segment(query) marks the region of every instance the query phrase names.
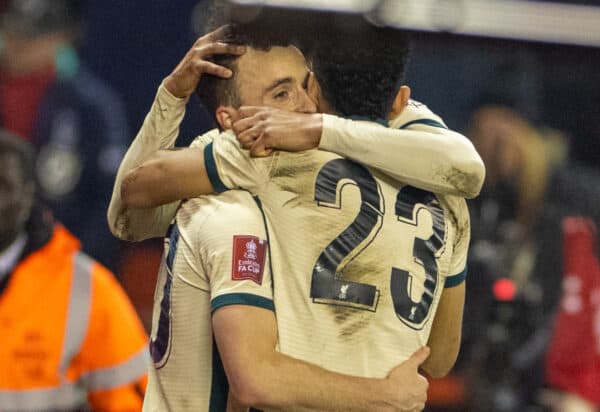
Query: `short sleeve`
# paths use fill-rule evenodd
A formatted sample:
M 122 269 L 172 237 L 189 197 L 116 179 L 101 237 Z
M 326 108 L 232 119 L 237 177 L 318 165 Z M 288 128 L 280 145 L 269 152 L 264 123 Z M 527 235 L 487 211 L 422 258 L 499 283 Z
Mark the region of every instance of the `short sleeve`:
M 205 272 L 208 277 L 210 286 L 211 312 L 224 306 L 238 304 L 256 306 L 274 311 L 270 258 L 269 238 L 262 211 L 258 205 L 248 193 L 243 191 L 230 191 L 219 196 L 223 202 L 217 213 L 213 214 L 210 220 L 204 224 L 197 243 L 201 245 L 200 259 L 203 263 Z
M 272 156 L 261 158 L 253 158 L 248 151 L 241 148 L 232 132 L 228 131 L 223 133 L 204 149 L 204 158 L 206 171 L 213 187 L 216 192 L 220 193 L 230 189 L 242 188 L 256 194 L 265 183 L 269 180 L 271 169 L 278 156 L 277 153 Z
M 456 286 L 463 282 L 466 278 L 467 272 L 467 263 L 468 251 L 470 240 L 470 218 L 468 208 L 465 200 L 461 198 L 453 198 L 451 210 L 455 214 L 455 218 L 457 223 L 456 232 L 454 240 L 452 257 L 448 274 L 446 280 L 445 287 L 451 287 Z

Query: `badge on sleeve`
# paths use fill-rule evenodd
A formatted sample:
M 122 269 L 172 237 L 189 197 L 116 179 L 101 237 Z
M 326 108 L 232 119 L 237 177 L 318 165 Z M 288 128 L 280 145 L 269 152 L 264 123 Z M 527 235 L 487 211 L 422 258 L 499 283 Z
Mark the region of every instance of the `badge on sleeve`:
M 234 235 L 233 241 L 232 280 L 250 280 L 260 285 L 262 284 L 266 256 L 267 242 L 255 236 L 243 235 Z

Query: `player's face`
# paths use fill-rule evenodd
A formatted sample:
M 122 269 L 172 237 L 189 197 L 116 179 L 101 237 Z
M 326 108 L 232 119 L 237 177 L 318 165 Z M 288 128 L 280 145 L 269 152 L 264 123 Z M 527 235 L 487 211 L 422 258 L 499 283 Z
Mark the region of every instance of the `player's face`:
M 16 154 L 4 151 L 6 152 L 0 152 L 0 164 L 2 164 L 2 170 L 0 170 L 0 216 L 3 216 L 0 220 L 0 245 L 12 240 L 11 238 L 21 230 L 28 216 L 29 216 L 33 190 L 32 185 L 24 182 L 20 161 Z
M 299 50 L 293 47 L 274 47 L 268 51 L 262 51 L 250 48 L 238 61 L 238 71 L 237 84 L 242 104 L 249 106 L 269 106 L 285 110 L 312 113 L 316 112 L 316 105 L 307 92 L 310 73 L 303 55 Z

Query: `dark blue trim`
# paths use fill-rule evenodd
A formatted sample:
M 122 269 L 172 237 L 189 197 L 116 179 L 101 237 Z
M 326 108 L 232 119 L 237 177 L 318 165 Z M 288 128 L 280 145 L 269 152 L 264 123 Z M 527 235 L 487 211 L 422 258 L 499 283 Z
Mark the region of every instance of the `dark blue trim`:
M 213 142 L 204 147 L 204 157 L 205 167 L 208 177 L 215 192 L 220 193 L 227 191 L 228 189 L 221 180 L 217 170 L 216 163 L 214 158 L 213 149 Z
M 212 371 L 211 388 L 209 409 L 208 412 L 224 412 L 227 408 L 227 401 L 229 390 L 228 380 L 226 375 L 214 336 L 213 337 L 212 364 Z
M 446 278 L 444 287 L 446 288 L 450 288 L 458 286 L 466 280 L 467 273 L 467 269 L 466 267 L 463 271 L 455 275 L 449 276 Z
M 211 313 L 222 307 L 232 305 L 243 305 L 259 307 L 269 310 L 274 311 L 275 307 L 273 301 L 264 297 L 247 293 L 232 293 L 219 296 L 211 300 Z
M 400 129 L 404 129 L 414 124 L 422 124 L 426 125 L 440 128 L 447 129 L 447 127 L 441 123 L 435 120 L 431 119 L 418 119 L 409 122 L 398 128 Z
M 167 255 L 166 262 L 168 268 L 172 272 L 174 260 L 176 254 L 178 241 L 180 235 L 179 230 L 177 224 L 172 224 L 169 228 L 167 234 L 168 239 L 169 237 L 169 250 Z
M 375 122 L 380 124 L 386 127 L 388 127 L 389 124 L 387 120 L 380 118 L 372 118 L 365 116 L 350 116 L 349 119 L 359 121 L 366 121 Z
M 262 204 L 258 196 L 253 196 L 253 198 L 258 207 L 261 214 L 266 235 L 267 245 L 267 250 L 269 262 L 269 274 L 271 277 L 271 282 L 272 290 L 274 290 L 275 280 L 273 274 L 271 252 L 271 245 L 269 231 L 266 216 L 263 209 Z
M 171 339 L 171 290 L 173 278 L 173 265 L 177 250 L 177 246 L 179 238 L 179 230 L 177 224 L 175 223 L 169 226 L 166 236 L 169 240 L 169 249 L 165 260 L 168 271 L 163 289 L 163 295 L 160 304 L 160 312 L 156 337 L 150 340 L 149 346 L 152 359 L 157 369 L 164 367 L 170 355 L 170 348 L 169 343 Z

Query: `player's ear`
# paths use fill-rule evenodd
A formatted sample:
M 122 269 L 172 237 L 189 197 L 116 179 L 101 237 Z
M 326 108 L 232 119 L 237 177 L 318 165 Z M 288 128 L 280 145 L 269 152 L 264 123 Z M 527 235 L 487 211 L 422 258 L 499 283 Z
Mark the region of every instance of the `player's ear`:
M 232 128 L 232 124 L 238 119 L 238 115 L 237 110 L 232 107 L 228 106 L 219 106 L 216 110 L 215 116 L 218 124 L 224 130 L 228 130 Z
M 411 91 L 410 87 L 404 85 L 400 87 L 400 89 L 397 94 L 392 105 L 392 109 L 389 115 L 389 119 L 393 119 L 400 115 L 406 106 L 410 98 Z

